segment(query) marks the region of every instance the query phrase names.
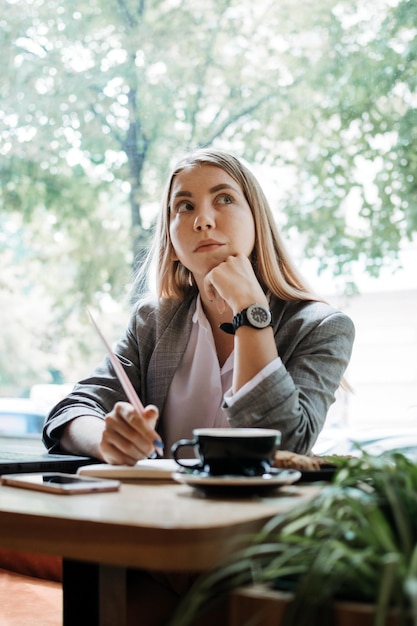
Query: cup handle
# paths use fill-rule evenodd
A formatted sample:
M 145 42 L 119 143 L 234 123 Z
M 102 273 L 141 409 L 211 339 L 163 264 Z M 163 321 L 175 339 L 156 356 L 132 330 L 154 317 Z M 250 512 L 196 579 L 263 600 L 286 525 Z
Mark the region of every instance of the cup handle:
M 185 447 L 190 447 L 190 446 L 194 447 L 197 443 L 196 439 L 189 440 L 185 439 L 181 439 L 175 443 L 171 446 L 171 453 L 173 457 L 177 464 L 188 469 L 190 468 L 190 465 L 183 463 L 178 459 L 178 455 L 180 448 Z

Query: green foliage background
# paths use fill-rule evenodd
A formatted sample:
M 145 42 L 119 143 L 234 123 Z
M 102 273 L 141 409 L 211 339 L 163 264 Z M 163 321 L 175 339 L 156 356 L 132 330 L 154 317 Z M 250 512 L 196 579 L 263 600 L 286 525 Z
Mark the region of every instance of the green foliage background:
M 114 339 L 127 319 L 129 287 L 134 270 L 151 236 L 152 222 L 170 162 L 191 148 L 212 144 L 231 150 L 258 168 L 264 168 L 279 191 L 271 200 L 279 222 L 291 238 L 302 239 L 304 256 L 320 259 L 319 269 L 327 268 L 349 280 L 351 270 L 358 264 L 374 276 L 384 264 L 394 263 L 402 240 L 412 238 L 417 228 L 416 187 L 416 148 L 417 4 L 412 0 L 304 0 L 296 4 L 290 0 L 200 0 L 88 0 L 0 0 L 0 64 L 0 389 L 23 389 L 38 381 L 49 382 L 52 371 L 60 371 L 65 379 L 75 379 L 98 358 L 100 349 L 93 339 L 85 314 L 86 303 L 103 314 L 105 329 Z

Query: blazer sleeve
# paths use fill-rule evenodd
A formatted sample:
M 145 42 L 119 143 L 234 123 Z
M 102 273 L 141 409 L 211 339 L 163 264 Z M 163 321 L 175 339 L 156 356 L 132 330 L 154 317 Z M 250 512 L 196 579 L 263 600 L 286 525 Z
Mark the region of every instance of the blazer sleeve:
M 135 308 L 131 316 L 129 324 L 114 350 L 130 380 L 144 405 L 155 401 L 155 393 L 150 393 L 148 371 L 156 346 L 162 343 L 162 348 L 158 348 L 159 360 L 163 365 L 162 370 L 166 371 L 168 358 L 173 350 L 177 350 L 177 361 L 181 358 L 187 339 L 184 329 L 191 323 L 192 311 L 188 303 L 183 304 L 167 302 L 162 306 L 151 298 L 144 298 Z M 61 433 L 66 424 L 80 416 L 89 415 L 104 419 L 105 415 L 110 412 L 115 404 L 120 401 L 128 400 L 107 356 L 94 371 L 91 376 L 77 383 L 71 393 L 53 408 L 46 421 L 43 432 L 43 442 L 50 452 L 59 451 Z M 165 338 L 161 343 L 161 336 Z
M 113 370 L 110 360 L 107 356 L 95 369 L 91 376 L 78 382 L 70 393 L 52 409 L 45 423 L 43 434 L 43 440 L 45 445 L 50 452 L 59 451 L 59 443 L 62 430 L 64 426 L 77 417 L 88 415 L 104 419 L 105 415 L 110 412 L 116 402 L 128 400 Z M 137 350 L 135 338 L 132 333 L 127 332 L 115 350 L 118 357 L 135 388 L 140 392 L 139 373 L 137 366 Z
M 297 311 L 282 317 L 274 331 L 278 352 L 284 364 L 230 407 L 223 407 L 232 427 L 247 427 L 252 426 L 279 429 L 282 434 L 281 448 L 305 454 L 310 452 L 324 424 L 329 407 L 335 400 L 335 392 L 339 386 L 350 359 L 354 338 L 354 325 L 348 316 L 322 303 L 308 303 Z

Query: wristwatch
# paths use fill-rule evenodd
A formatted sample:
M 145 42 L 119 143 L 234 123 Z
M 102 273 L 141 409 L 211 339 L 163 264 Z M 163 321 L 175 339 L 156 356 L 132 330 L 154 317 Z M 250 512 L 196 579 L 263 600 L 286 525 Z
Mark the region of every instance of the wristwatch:
M 243 325 L 250 326 L 257 329 L 263 329 L 269 326 L 272 326 L 272 315 L 270 310 L 266 307 L 260 304 L 255 303 L 238 313 L 233 318 L 232 323 L 223 323 L 219 326 L 223 331 L 229 334 L 234 334 L 239 327 Z

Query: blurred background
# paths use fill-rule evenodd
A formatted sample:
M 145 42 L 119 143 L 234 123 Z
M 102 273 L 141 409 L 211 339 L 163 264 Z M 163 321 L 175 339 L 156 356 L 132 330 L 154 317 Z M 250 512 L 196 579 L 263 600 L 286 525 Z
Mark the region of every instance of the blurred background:
M 0 415 L 3 407 L 3 433 L 20 427 L 9 400 L 23 399 L 31 410 L 45 412 L 101 359 L 104 353 L 85 313 L 89 306 L 110 342 L 115 341 L 128 319 L 132 302 L 134 277 L 152 235 L 153 222 L 168 169 L 186 150 L 211 145 L 232 151 L 246 162 L 262 182 L 283 235 L 310 284 L 353 318 L 358 334 L 347 376 L 354 393 L 340 392 L 327 420 L 331 428 L 414 427 L 417 421 L 417 3 L 413 0 L 257 0 L 151 0 L 0 0 L 0 319 Z

